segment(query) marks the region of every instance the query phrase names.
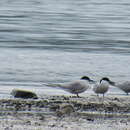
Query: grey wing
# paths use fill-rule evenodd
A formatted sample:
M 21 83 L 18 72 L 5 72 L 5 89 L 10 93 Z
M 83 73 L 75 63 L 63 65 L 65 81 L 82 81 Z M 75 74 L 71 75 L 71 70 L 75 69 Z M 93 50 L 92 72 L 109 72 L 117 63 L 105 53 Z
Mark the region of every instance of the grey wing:
M 93 84 L 93 91 L 96 92 L 99 86 L 99 84 L 95 84 L 94 86 Z
M 130 82 L 126 81 L 126 82 L 118 84 L 117 87 L 123 90 L 130 91 Z
M 89 85 L 88 85 L 83 82 L 74 82 L 70 84 L 70 90 L 71 88 L 72 92 L 77 93 L 81 93 L 88 89 L 89 87 Z

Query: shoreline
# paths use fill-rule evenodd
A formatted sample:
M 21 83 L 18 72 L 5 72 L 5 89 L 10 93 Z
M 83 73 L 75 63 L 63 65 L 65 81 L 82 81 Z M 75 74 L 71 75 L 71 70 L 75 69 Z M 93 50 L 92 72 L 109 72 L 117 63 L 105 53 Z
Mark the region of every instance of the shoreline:
M 6 127 L 10 130 L 65 130 L 95 130 L 109 128 L 109 130 L 117 129 L 120 130 L 129 130 L 130 128 L 130 97 L 128 96 L 109 96 L 105 97 L 104 101 L 102 101 L 102 97 L 98 99 L 97 96 L 91 96 L 78 98 L 76 97 L 63 96 L 59 96 L 53 95 L 55 96 L 45 96 L 41 97 L 38 99 L 20 99 L 16 98 L 12 99 L 0 99 L 0 116 L 1 114 L 0 123 L 0 128 L 1 130 L 5 130 Z

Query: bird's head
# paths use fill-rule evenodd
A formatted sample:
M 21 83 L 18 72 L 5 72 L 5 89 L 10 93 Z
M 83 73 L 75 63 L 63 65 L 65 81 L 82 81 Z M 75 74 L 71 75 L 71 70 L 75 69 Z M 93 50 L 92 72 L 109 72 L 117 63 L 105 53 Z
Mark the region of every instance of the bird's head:
M 114 86 L 115 84 L 115 82 L 111 81 L 108 77 L 104 77 L 100 80 L 100 84 L 102 81 L 107 81 L 109 84 Z
M 87 76 L 83 76 L 82 75 L 81 80 L 86 80 L 91 83 L 95 83 L 95 81 L 91 79 Z

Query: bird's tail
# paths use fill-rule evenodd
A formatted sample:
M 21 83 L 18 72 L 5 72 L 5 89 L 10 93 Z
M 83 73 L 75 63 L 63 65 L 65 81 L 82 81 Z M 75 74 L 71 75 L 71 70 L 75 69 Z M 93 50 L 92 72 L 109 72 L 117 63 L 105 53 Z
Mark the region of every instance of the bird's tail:
M 48 87 L 52 87 L 59 88 L 63 86 L 60 84 L 42 84 Z

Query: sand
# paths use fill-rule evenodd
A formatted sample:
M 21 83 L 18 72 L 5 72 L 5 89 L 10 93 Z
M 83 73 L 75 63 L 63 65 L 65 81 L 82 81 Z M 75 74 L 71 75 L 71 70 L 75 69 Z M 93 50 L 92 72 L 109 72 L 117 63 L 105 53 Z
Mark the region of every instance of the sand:
M 95 96 L 91 95 L 93 96 L 86 97 L 76 98 L 78 97 L 60 96 L 45 96 L 41 97 L 38 99 L 4 99 L 0 99 L 0 130 L 106 130 L 104 129 L 111 130 L 130 130 L 130 97 L 128 96 L 107 96 L 104 100 Z

